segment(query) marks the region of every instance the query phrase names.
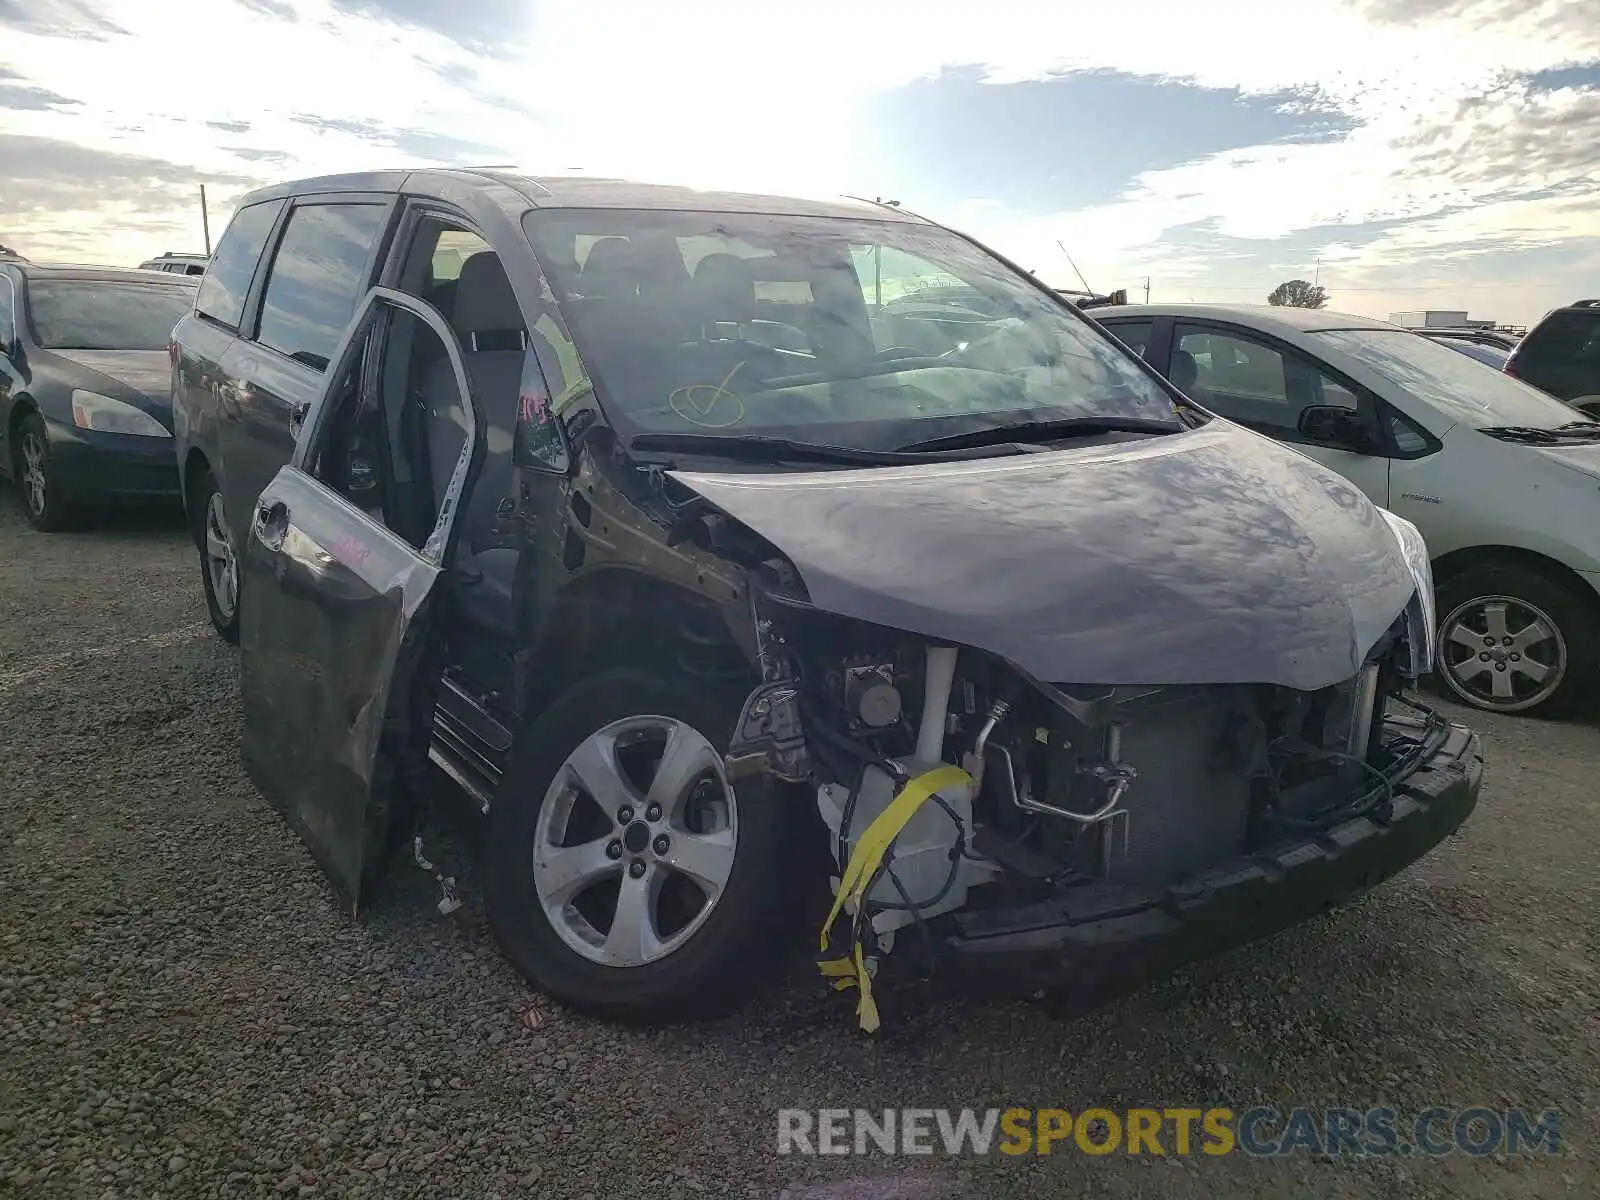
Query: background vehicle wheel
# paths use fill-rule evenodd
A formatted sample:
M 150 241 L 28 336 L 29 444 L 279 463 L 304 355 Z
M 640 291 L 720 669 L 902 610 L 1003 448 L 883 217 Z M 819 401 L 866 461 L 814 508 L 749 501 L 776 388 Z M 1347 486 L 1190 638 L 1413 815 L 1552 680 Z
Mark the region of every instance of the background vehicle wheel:
M 1521 565 L 1479 566 L 1444 581 L 1438 588 L 1438 606 L 1441 616 L 1437 677 L 1446 695 L 1478 708 L 1493 712 L 1554 715 L 1570 710 L 1590 693 L 1600 676 L 1600 624 L 1592 602 L 1567 583 Z
M 61 493 L 52 472 L 49 442 L 44 422 L 36 413 L 30 413 L 20 421 L 13 445 L 12 473 L 23 513 L 30 524 L 41 531 L 52 532 L 70 528 L 77 523 L 78 513 Z
M 491 817 L 487 898 L 490 925 L 505 955 L 534 986 L 567 1005 L 607 1017 L 653 1025 L 731 1012 L 763 982 L 787 946 L 795 907 L 789 902 L 800 856 L 789 833 L 801 810 L 763 779 L 729 786 L 721 757 L 743 696 L 711 694 L 700 680 L 676 685 L 633 671 L 617 670 L 584 681 L 560 698 L 520 735 Z
M 223 639 L 236 645 L 239 638 L 238 609 L 241 575 L 232 531 L 227 521 L 221 492 L 213 476 L 207 470 L 194 482 L 193 501 L 189 510 L 195 523 L 195 539 L 198 547 L 203 587 L 212 624 Z

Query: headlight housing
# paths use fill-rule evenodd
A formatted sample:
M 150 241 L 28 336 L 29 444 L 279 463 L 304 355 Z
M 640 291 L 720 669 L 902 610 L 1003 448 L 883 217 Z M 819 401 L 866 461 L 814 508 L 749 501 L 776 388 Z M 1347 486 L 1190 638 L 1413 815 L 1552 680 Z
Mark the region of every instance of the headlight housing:
M 1437 650 L 1437 615 L 1431 561 L 1423 536 L 1413 523 L 1383 508 L 1378 508 L 1397 541 L 1403 557 L 1415 583 L 1416 593 L 1406 611 L 1411 655 L 1410 674 L 1418 679 L 1432 670 Z
M 171 438 L 170 432 L 148 413 L 129 403 L 86 390 L 74 390 L 70 396 L 74 422 L 79 428 L 92 431 L 149 437 Z

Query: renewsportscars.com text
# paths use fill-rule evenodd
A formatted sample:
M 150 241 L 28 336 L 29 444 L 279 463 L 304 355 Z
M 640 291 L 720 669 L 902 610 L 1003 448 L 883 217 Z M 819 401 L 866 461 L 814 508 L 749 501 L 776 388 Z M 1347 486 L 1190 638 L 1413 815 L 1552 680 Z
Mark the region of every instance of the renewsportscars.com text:
M 1094 1107 L 1078 1110 L 1015 1107 L 1006 1109 L 787 1109 L 778 1111 L 777 1148 L 780 1155 L 1014 1155 L 1063 1153 L 1153 1155 L 1246 1155 L 1260 1157 L 1310 1155 L 1440 1157 L 1456 1153 L 1479 1157 L 1498 1153 L 1559 1152 L 1559 1112 L 1432 1107 L 1406 1119 L 1392 1108 L 1253 1108 L 1241 1111 L 1218 1107 L 1139 1108 L 1122 1110 Z

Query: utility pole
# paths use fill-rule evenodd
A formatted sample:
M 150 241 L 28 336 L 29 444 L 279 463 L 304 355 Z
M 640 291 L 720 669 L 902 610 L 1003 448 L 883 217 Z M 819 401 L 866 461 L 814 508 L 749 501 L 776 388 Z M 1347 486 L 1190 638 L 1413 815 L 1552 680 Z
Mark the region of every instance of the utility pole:
M 1319 286 L 1320 282 L 1320 255 L 1315 259 L 1314 282 L 1313 286 Z
M 1148 274 L 1145 278 L 1144 289 L 1146 305 L 1150 302 L 1151 280 Z
M 208 259 L 211 255 L 211 241 L 209 231 L 209 219 L 205 184 L 200 184 L 200 193 L 205 253 Z

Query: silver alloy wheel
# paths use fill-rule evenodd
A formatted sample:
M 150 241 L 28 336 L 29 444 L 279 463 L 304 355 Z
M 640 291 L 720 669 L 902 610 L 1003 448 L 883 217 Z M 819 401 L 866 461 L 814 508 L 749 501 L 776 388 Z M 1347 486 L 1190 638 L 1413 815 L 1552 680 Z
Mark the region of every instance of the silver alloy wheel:
M 237 602 L 238 569 L 237 558 L 223 508 L 222 496 L 219 491 L 212 491 L 205 512 L 204 525 L 205 565 L 218 610 L 225 622 L 232 620 Z
M 1471 598 L 1447 614 L 1441 624 L 1442 673 L 1449 687 L 1469 703 L 1488 710 L 1510 713 L 1526 710 L 1549 699 L 1563 682 L 1568 666 L 1568 649 L 1558 625 L 1547 613 L 1523 599 L 1502 594 Z
M 45 471 L 46 449 L 37 433 L 30 430 L 23 434 L 21 445 L 23 464 L 23 489 L 29 509 L 36 517 L 42 517 L 45 511 L 47 499 L 47 484 Z
M 700 929 L 722 896 L 737 850 L 737 804 L 719 752 L 695 729 L 671 717 L 644 715 L 613 722 L 585 739 L 566 759 L 547 790 L 534 828 L 533 881 L 540 906 L 563 943 L 588 960 L 611 967 L 638 967 L 660 960 L 681 947 Z

